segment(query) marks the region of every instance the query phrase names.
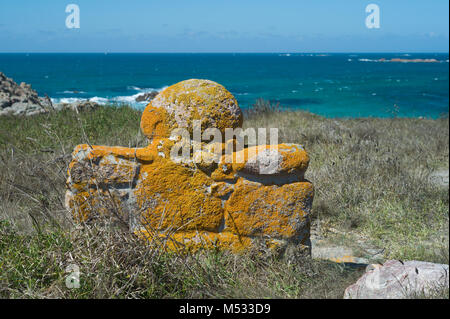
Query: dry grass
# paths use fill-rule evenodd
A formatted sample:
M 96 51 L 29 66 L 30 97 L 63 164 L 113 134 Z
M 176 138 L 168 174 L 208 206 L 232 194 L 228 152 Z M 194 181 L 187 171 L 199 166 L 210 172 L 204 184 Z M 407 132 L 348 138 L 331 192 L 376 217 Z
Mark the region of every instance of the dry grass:
M 0 117 L 0 297 L 37 298 L 55 297 L 70 298 L 299 298 L 341 298 L 345 287 L 354 282 L 361 272 L 328 262 L 305 259 L 293 261 L 263 258 L 253 255 L 237 256 L 216 252 L 179 256 L 166 252 L 160 247 L 143 242 L 106 220 L 102 226 L 74 225 L 63 204 L 66 170 L 74 146 L 87 140 L 94 144 L 141 146 L 146 143 L 139 131 L 140 112 L 129 108 L 103 107 L 86 113 L 63 112 L 29 118 Z M 363 236 L 378 246 L 385 248 L 386 257 L 424 260 L 448 263 L 448 254 L 442 252 L 448 245 L 448 190 L 436 187 L 426 181 L 428 174 L 435 169 L 448 166 L 448 119 L 430 120 L 408 119 L 327 119 L 304 112 L 283 112 L 266 105 L 267 110 L 247 115 L 246 127 L 279 127 L 281 140 L 304 144 L 311 157 L 311 164 L 307 176 L 317 188 L 313 209 L 315 223 L 326 236 L 328 229 L 337 228 L 345 231 L 344 241 L 352 244 L 355 236 Z M 68 290 L 65 285 L 67 264 L 78 264 L 81 272 L 81 288 Z
M 293 263 L 286 263 L 280 260 L 262 258 L 252 255 L 240 256 L 224 253 L 210 252 L 194 255 L 177 255 L 166 252 L 157 246 L 141 241 L 137 238 L 112 227 L 91 227 L 86 225 L 70 232 L 47 232 L 25 237 L 15 233 L 3 223 L 1 230 L 2 242 L 2 272 L 0 276 L 0 297 L 7 298 L 179 298 L 341 298 L 345 287 L 352 283 L 360 273 L 356 270 L 349 269 L 330 263 L 305 259 L 300 259 Z M 66 266 L 75 263 L 80 269 L 80 289 L 69 289 L 65 287 Z
M 310 166 L 305 177 L 312 181 L 316 189 L 316 194 L 313 205 L 313 212 L 317 225 L 320 221 L 323 233 L 330 229 L 340 229 L 346 232 L 349 246 L 354 240 L 355 236 L 363 236 L 380 248 L 385 248 L 385 258 L 414 259 L 448 263 L 449 221 L 449 207 L 448 188 L 441 188 L 429 182 L 428 176 L 437 169 L 449 169 L 449 119 L 445 118 L 435 120 L 395 118 L 387 119 L 368 118 L 362 119 L 328 119 L 308 113 L 284 111 L 286 112 L 269 112 L 250 117 L 244 122 L 247 127 L 279 127 L 279 139 L 284 142 L 300 143 L 304 145 L 311 158 Z

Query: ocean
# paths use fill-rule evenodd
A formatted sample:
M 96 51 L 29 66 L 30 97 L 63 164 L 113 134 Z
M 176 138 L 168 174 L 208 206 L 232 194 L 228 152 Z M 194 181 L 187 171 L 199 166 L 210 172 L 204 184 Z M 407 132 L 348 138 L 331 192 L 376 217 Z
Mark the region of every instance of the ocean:
M 88 99 L 100 103 L 130 104 L 137 108 L 145 108 L 145 103 L 135 103 L 135 97 L 144 92 L 163 89 L 171 84 L 191 78 L 209 79 L 224 85 L 236 98 L 241 108 L 250 108 L 257 98 L 262 98 L 278 104 L 282 107 L 305 110 L 328 117 L 424 117 L 435 118 L 449 115 L 449 54 L 375 54 L 359 53 L 337 54 L 303 54 L 299 53 L 283 54 L 123 54 L 58 54 L 18 53 L 14 54 L 0 54 L 0 71 L 16 81 L 29 83 L 42 96 L 46 94 L 56 102 L 71 102 L 81 99 Z M 379 62 L 381 58 L 424 59 L 436 59 L 440 63 L 419 63 Z

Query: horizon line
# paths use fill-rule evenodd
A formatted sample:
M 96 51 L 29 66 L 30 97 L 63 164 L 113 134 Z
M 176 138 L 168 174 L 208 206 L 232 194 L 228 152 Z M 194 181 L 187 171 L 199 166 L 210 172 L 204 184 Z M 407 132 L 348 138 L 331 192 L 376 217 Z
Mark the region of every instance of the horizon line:
M 0 54 L 449 54 L 449 51 L 276 51 L 260 52 L 256 51 L 236 52 L 229 52 L 225 51 L 221 52 L 208 51 L 202 52 L 193 52 L 185 51 L 169 52 L 165 51 L 145 52 L 137 52 L 129 51 L 131 52 L 119 51 L 82 51 L 78 52 L 60 51 L 14 51 L 10 52 L 0 52 Z

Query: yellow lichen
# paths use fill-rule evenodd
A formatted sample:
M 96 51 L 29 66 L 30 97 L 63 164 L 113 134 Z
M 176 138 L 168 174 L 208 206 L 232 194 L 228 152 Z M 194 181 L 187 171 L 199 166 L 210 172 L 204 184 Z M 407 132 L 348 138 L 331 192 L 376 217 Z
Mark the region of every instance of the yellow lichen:
M 143 223 L 155 229 L 189 230 L 194 229 L 210 231 L 215 231 L 219 228 L 223 215 L 223 210 L 219 199 L 209 196 L 208 191 L 208 187 L 212 182 L 202 171 L 194 171 L 173 162 L 169 159 L 159 158 L 152 163 L 141 167 L 139 180 L 140 178 L 141 182 L 136 188 L 135 193 L 139 207 L 143 208 L 148 207 L 143 213 Z
M 309 157 L 306 151 L 302 149 L 300 149 L 295 145 L 280 144 L 279 149 L 283 157 L 282 165 L 283 171 L 290 173 L 295 171 L 299 171 L 303 172 L 307 170 L 309 162 Z
M 233 95 L 220 84 L 210 81 L 205 80 L 191 79 L 192 80 L 183 81 L 169 87 L 164 90 L 154 99 L 154 103 L 147 106 L 146 119 L 148 119 L 153 109 L 161 104 L 171 109 L 164 115 L 155 113 L 155 119 L 149 120 L 150 126 L 157 127 L 153 123 L 162 121 L 168 128 L 185 127 L 192 133 L 192 124 L 194 120 L 200 120 L 202 129 L 216 127 L 224 133 L 225 128 L 236 128 L 242 126 L 243 117 L 236 100 Z M 230 108 L 235 109 L 234 113 Z
M 168 250 L 179 252 L 196 252 L 207 249 L 230 250 L 236 253 L 243 252 L 253 245 L 250 237 L 240 237 L 232 233 L 226 232 L 190 231 L 184 231 L 173 233 L 169 233 L 165 234 L 161 233 L 153 233 L 152 231 L 142 230 L 137 232 L 137 235 L 148 240 L 153 241 L 164 242 L 165 246 Z
M 249 182 L 241 178 L 236 184 L 234 191 L 225 205 L 225 230 L 230 228 L 233 233 L 249 236 L 260 235 L 266 235 L 275 238 L 291 238 L 300 235 L 304 228 L 303 222 L 308 222 L 307 217 L 307 208 L 305 204 L 309 198 L 312 198 L 314 190 L 311 183 L 307 182 L 300 182 L 288 184 L 281 186 L 274 185 L 264 186 L 257 183 Z
M 141 119 L 141 129 L 144 135 L 151 140 L 156 139 L 169 137 L 171 128 L 173 129 L 177 127 L 175 123 L 169 123 L 168 115 L 165 109 L 161 108 L 156 108 L 152 106 L 151 101 L 144 110 Z
M 232 193 L 234 189 L 234 185 L 229 183 L 223 182 L 216 182 L 211 185 L 211 194 L 214 196 L 219 197 L 219 198 L 228 196 Z

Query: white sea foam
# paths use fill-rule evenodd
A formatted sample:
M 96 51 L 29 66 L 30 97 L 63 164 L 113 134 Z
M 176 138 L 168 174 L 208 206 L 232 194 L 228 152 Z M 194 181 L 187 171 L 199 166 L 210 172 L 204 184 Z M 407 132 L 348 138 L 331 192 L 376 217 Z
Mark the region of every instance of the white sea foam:
M 132 95 L 122 96 L 117 96 L 110 99 L 113 102 L 120 103 L 124 103 L 128 104 L 137 105 L 147 104 L 148 102 L 149 101 L 136 102 L 136 98 L 141 95 L 145 93 L 149 93 L 155 91 L 160 92 L 169 86 L 165 86 L 163 87 L 158 89 L 152 88 L 140 88 L 136 86 L 128 86 L 127 88 L 131 90 L 135 90 L 140 92 L 137 93 Z
M 53 98 L 51 99 L 53 103 L 74 103 L 79 102 L 84 100 L 86 99 L 76 98 Z
M 93 102 L 100 104 L 104 104 L 108 103 L 109 100 L 105 98 L 99 97 L 94 97 L 86 99 L 87 98 L 81 98 L 69 97 L 67 98 L 51 98 L 51 101 L 56 104 L 63 103 L 76 103 L 84 101 L 88 101 Z
M 137 97 L 141 95 L 143 93 L 139 93 L 129 96 L 118 96 L 111 99 L 112 101 L 120 103 L 126 103 L 130 104 L 139 103 L 144 103 L 142 102 L 137 102 L 135 101 Z
M 84 94 L 87 92 L 83 91 L 78 91 L 64 90 L 66 91 L 58 92 L 56 93 L 58 94 Z
M 96 96 L 96 97 L 89 98 L 89 101 L 92 102 L 100 104 L 106 104 L 110 101 L 107 98 L 99 97 Z
M 165 86 L 161 88 L 141 88 L 137 86 L 129 85 L 131 86 L 127 86 L 127 90 L 131 90 L 138 91 L 142 93 L 156 91 L 160 92 L 161 91 L 168 87 L 169 86 Z
M 62 98 L 51 98 L 52 102 L 56 104 L 61 103 L 75 103 L 88 100 L 88 101 L 97 103 L 102 105 L 110 103 L 128 104 L 134 106 L 139 106 L 146 105 L 148 101 L 136 102 L 136 98 L 142 94 L 151 92 L 155 91 L 160 92 L 168 87 L 166 86 L 158 89 L 150 88 L 140 88 L 136 86 L 128 86 L 127 89 L 131 90 L 140 91 L 132 95 L 116 96 L 110 97 L 106 97 L 96 96 L 89 98 L 68 97 Z M 68 91 L 61 92 L 66 94 L 70 94 L 87 93 L 82 91 L 77 92 Z M 61 94 L 59 91 L 58 94 Z
M 127 90 L 134 90 L 139 91 L 143 89 L 136 86 L 127 86 Z

